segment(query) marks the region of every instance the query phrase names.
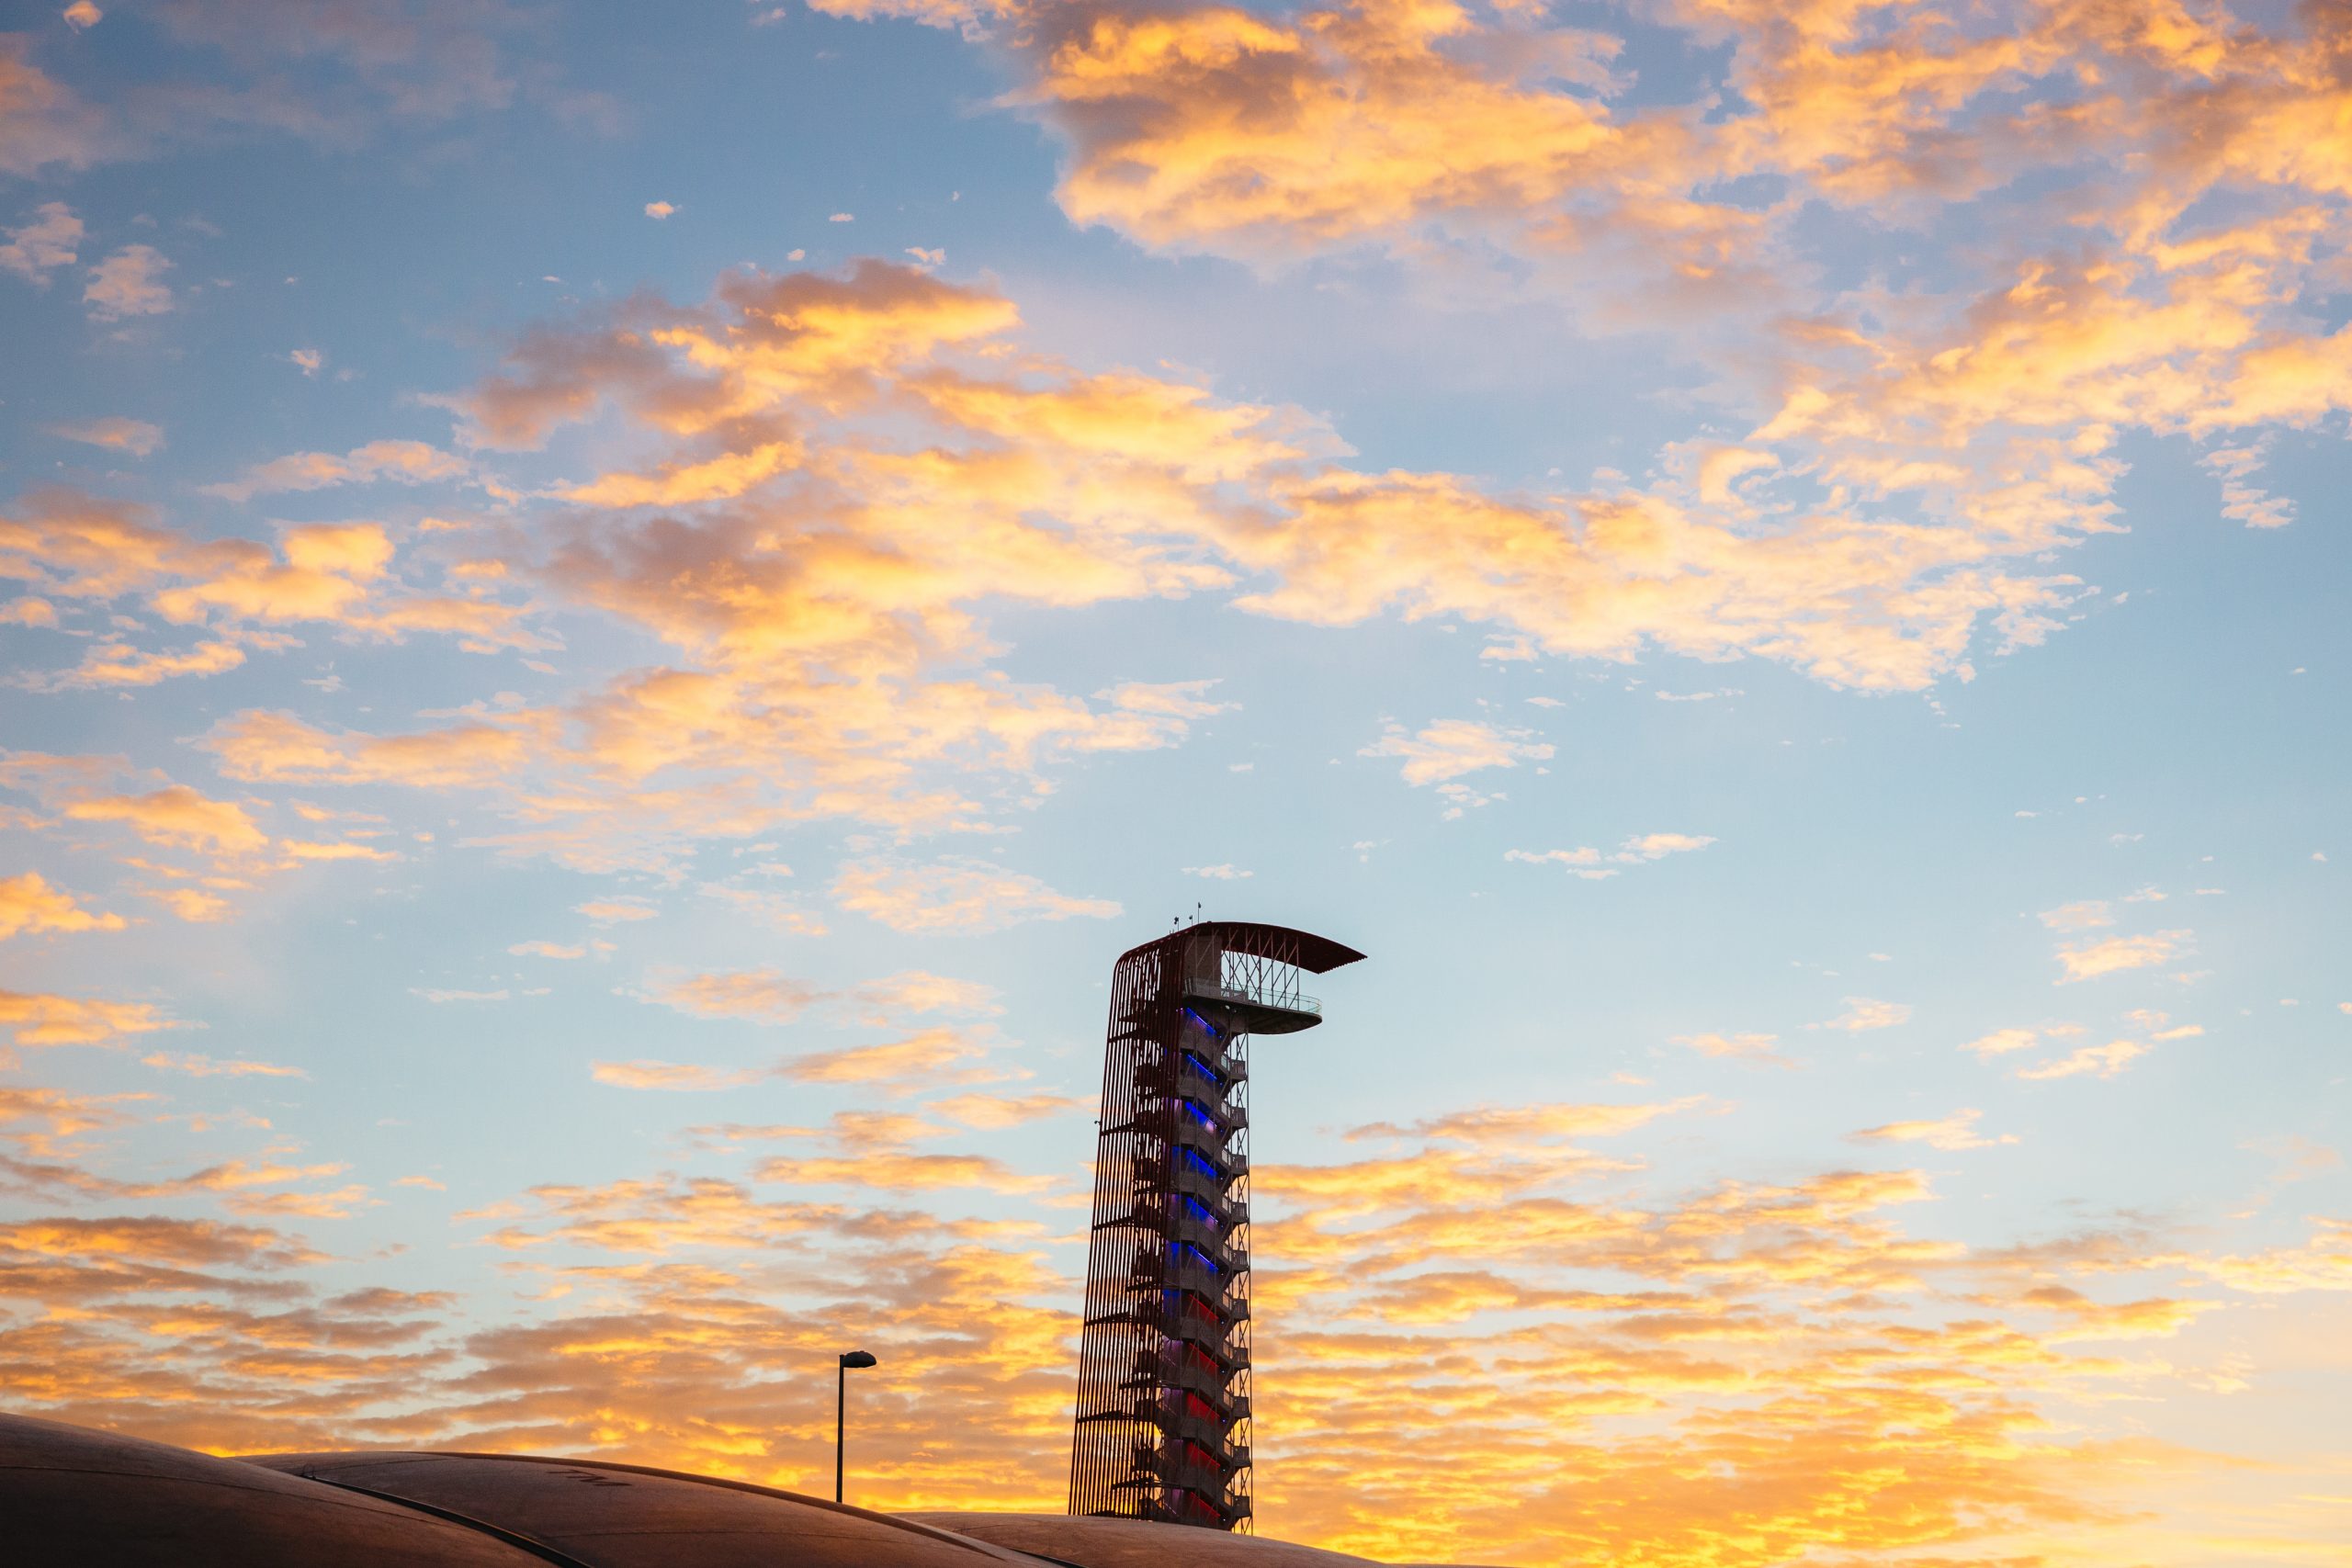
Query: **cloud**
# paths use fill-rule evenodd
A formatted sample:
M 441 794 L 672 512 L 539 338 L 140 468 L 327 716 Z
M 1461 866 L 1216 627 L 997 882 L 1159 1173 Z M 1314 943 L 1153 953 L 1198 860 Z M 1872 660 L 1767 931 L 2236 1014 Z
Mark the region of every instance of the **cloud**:
M 955 1028 L 937 1027 L 920 1031 L 894 1042 L 799 1055 L 784 1060 L 775 1069 L 778 1075 L 798 1082 L 839 1084 L 885 1084 L 909 1082 L 941 1083 L 967 1081 L 956 1075 L 967 1070 L 958 1066 L 986 1055 L 986 1042 Z
M 1728 1035 L 1711 1032 L 1672 1036 L 1672 1043 L 1686 1046 L 1710 1057 L 1745 1059 L 1792 1067 L 1795 1064 L 1778 1053 L 1779 1035 L 1766 1032 L 1745 1032 Z
M 133 244 L 119 250 L 91 268 L 83 297 L 92 321 L 105 322 L 168 312 L 176 303 L 170 288 L 162 281 L 162 275 L 174 265 L 150 245 Z
M 643 210 L 647 217 L 659 220 L 665 220 L 678 210 L 674 205 L 665 200 L 657 200 L 645 204 Z
M 1975 1109 L 1963 1109 L 1939 1120 L 1895 1122 L 1851 1134 L 1851 1138 L 1863 1142 L 1917 1142 L 1940 1150 L 1958 1151 L 2018 1143 L 2013 1134 L 1991 1138 L 1982 1136 L 1975 1126 L 1983 1112 Z
M 1912 1005 L 1888 1002 L 1863 998 L 1849 997 L 1845 998 L 1848 1010 L 1837 1018 L 1814 1026 L 1859 1032 L 1902 1025 L 1908 1021 L 1913 1011 Z
M 356 731 L 325 731 L 283 712 L 249 710 L 215 725 L 199 742 L 216 755 L 224 776 L 249 781 L 346 784 L 394 783 L 423 788 L 446 788 L 489 784 L 512 775 L 531 753 L 532 736 L 508 725 L 476 721 L 401 736 L 376 736 Z
M 22 227 L 6 230 L 7 243 L 0 245 L 0 267 L 16 273 L 44 288 L 53 270 L 74 264 L 85 231 L 82 221 L 64 202 L 51 201 L 37 207 L 33 221 Z M 8 68 L 0 61 L 0 73 Z
M 1566 869 L 1569 874 L 1586 880 L 1603 880 L 1619 875 L 1618 869 L 1601 864 L 1604 858 L 1600 852 L 1589 846 L 1581 846 L 1572 849 L 1556 849 L 1539 852 L 1515 849 L 1505 852 L 1505 861 L 1534 864 L 1558 864 Z
M 1959 1048 L 1988 1061 L 1996 1056 L 2031 1048 L 2037 1042 L 2037 1032 L 2031 1029 L 2011 1028 L 1995 1031 L 1964 1044 Z
M 1544 761 L 1555 755 L 1552 745 L 1532 739 L 1530 730 L 1501 730 L 1472 720 L 1440 720 L 1409 736 L 1400 725 L 1389 724 L 1380 740 L 1359 750 L 1358 756 L 1404 758 L 1401 775 L 1409 785 L 1419 786 L 1439 784 L 1487 768 L 1515 768 L 1522 760 Z
M 1182 868 L 1183 874 L 1207 879 L 1229 881 L 1253 877 L 1255 874 L 1250 871 L 1239 869 L 1229 863 L 1222 863 L 1216 864 Z
M 30 872 L 0 880 L 0 942 L 20 935 L 96 931 L 111 931 L 125 929 L 126 921 L 117 914 L 87 911 L 69 894 L 51 886 L 40 873 Z
M 624 1062 L 595 1061 L 591 1067 L 594 1081 L 616 1087 L 639 1089 L 706 1092 L 742 1087 L 767 1076 L 760 1069 L 733 1069 L 640 1059 Z
M 616 923 L 629 923 L 655 918 L 660 911 L 648 903 L 630 897 L 615 897 L 589 901 L 574 907 L 575 910 L 599 925 L 608 927 Z
M 201 643 L 186 649 L 140 649 L 117 642 L 97 643 L 85 649 L 82 662 L 71 668 L 25 679 L 24 683 L 36 689 L 54 691 L 120 686 L 143 686 L 186 676 L 202 677 L 238 668 L 245 662 L 245 651 L 235 643 L 217 640 Z
M 966 1126 L 984 1130 L 1001 1130 L 1055 1116 L 1073 1115 L 1090 1109 L 1092 1102 L 1077 1097 L 1047 1093 L 1011 1096 L 982 1093 L 970 1093 L 933 1100 L 925 1109 Z
M 141 1065 L 154 1069 L 182 1073 L 199 1077 L 310 1077 L 308 1072 L 300 1068 L 242 1058 L 223 1059 L 193 1053 L 168 1053 L 157 1052 L 140 1058 Z
M 738 971 L 658 974 L 648 978 L 639 998 L 695 1017 L 743 1019 L 767 1024 L 789 1023 L 826 993 L 769 967 Z
M 2090 900 L 2067 904 L 2041 913 L 2039 918 L 2046 928 L 2062 931 L 2072 931 L 2108 927 L 2114 923 L 2108 902 L 2101 900 Z
M 975 860 L 955 859 L 920 865 L 883 859 L 843 863 L 831 886 L 832 895 L 840 906 L 904 933 L 941 932 L 978 935 L 1033 920 L 1057 920 L 1074 918 L 1110 919 L 1121 914 L 1121 906 L 1111 900 L 1061 894 L 1034 876 Z
M 587 950 L 584 944 L 563 944 L 543 940 L 531 940 L 510 945 L 506 950 L 510 954 L 536 956 L 557 960 L 571 960 L 586 956 Z
M 74 424 L 54 424 L 42 427 L 50 434 L 88 445 L 127 452 L 138 457 L 146 457 L 164 446 L 163 431 L 153 423 L 122 417 L 110 416 Z
M 2089 1075 L 2109 1079 L 2126 1069 L 2132 1062 L 2147 1054 L 2151 1047 L 2143 1043 L 2120 1039 L 2104 1044 L 2082 1047 L 2064 1056 L 2018 1069 L 2014 1076 L 2024 1080 L 2038 1081 Z
M 942 1012 L 969 1016 L 993 1015 L 1002 1011 L 994 988 L 983 983 L 910 969 L 854 986 L 845 998 L 858 1021 L 880 1025 L 907 1013 Z
M 241 627 L 243 643 L 280 647 L 247 626 L 325 621 L 354 636 L 394 642 L 417 630 L 452 635 L 469 651 L 550 648 L 552 644 L 519 624 L 522 607 L 499 602 L 470 583 L 455 595 L 413 592 L 394 571 L 397 546 L 381 525 L 368 523 L 300 525 L 283 528 L 275 548 L 252 539 L 197 537 L 156 524 L 150 509 L 48 488 L 25 497 L 15 515 L 0 515 L 0 578 L 14 578 L 61 598 L 96 602 L 141 598 L 143 607 L 171 625 Z
M 1659 832 L 1626 839 L 1615 858 L 1621 862 L 1655 861 L 1674 853 L 1692 852 L 1705 848 L 1716 841 L 1713 837 L 1668 832 Z
M 63 20 L 77 30 L 85 30 L 95 26 L 102 19 L 104 13 L 92 0 L 73 0 L 73 4 L 66 6 L 61 14 Z
M 342 455 L 316 451 L 295 453 L 249 468 L 239 479 L 204 487 L 207 492 L 239 502 L 257 495 L 312 491 L 345 485 L 387 481 L 413 485 L 465 479 L 472 475 L 472 465 L 466 459 L 416 440 L 389 439 L 367 443 Z
M 122 1037 L 184 1027 L 162 1014 L 154 1004 L 121 1003 L 50 994 L 0 990 L 0 1026 L 10 1030 L 15 1043 L 26 1047 L 110 1043 Z
M 1090 753 L 1175 745 L 1206 712 L 1193 682 L 1100 693 L 1091 701 L 1003 678 L 978 609 L 1018 603 L 1056 609 L 1231 590 L 1242 611 L 1332 626 L 1389 614 L 1468 620 L 1549 654 L 1628 658 L 1650 644 L 1708 659 L 1771 656 L 1838 685 L 1915 689 L 1964 664 L 1980 622 L 1996 620 L 2006 646 L 2041 637 L 2065 589 L 2002 574 L 2002 562 L 2041 558 L 2074 536 L 2065 519 L 1944 526 L 1878 520 L 1848 504 L 1792 505 L 1768 537 L 1666 478 L 1653 493 L 1500 496 L 1458 475 L 1346 469 L 1337 435 L 1304 411 L 1221 400 L 1197 383 L 1125 370 L 1086 371 L 1021 356 L 1012 300 L 916 269 L 865 260 L 841 276 L 729 271 L 698 306 L 643 296 L 526 331 L 494 374 L 446 399 L 476 445 L 532 448 L 569 423 L 596 423 L 592 450 L 628 460 L 546 486 L 545 499 L 601 503 L 543 562 L 521 565 L 545 593 L 655 637 L 667 658 L 562 703 L 512 716 L 543 738 L 526 772 L 486 784 L 517 820 L 502 845 L 588 869 L 663 869 L 701 822 L 752 833 L 820 815 L 857 815 L 900 832 L 971 823 L 1003 787 L 1042 788 L 1044 769 Z M 1544 741 L 1475 720 L 1450 720 L 1374 744 L 1461 813 L 1487 800 L 1466 779 L 1540 756 Z
M 2064 972 L 2057 983 L 2065 984 L 2096 978 L 2110 974 L 2163 964 L 2193 949 L 2194 934 L 2184 929 L 2128 937 L 2117 937 L 2060 948 L 2057 956 Z
M 149 843 L 220 858 L 233 858 L 258 853 L 268 847 L 268 839 L 242 804 L 207 797 L 188 785 L 174 784 L 140 795 L 101 795 L 75 800 L 64 807 L 63 817 L 74 821 L 122 823 Z

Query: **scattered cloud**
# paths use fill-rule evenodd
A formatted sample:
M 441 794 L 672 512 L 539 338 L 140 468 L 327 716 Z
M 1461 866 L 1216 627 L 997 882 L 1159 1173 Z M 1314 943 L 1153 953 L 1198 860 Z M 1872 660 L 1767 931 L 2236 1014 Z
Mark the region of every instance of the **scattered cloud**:
M 2017 1069 L 2014 1076 L 2023 1080 L 2037 1081 L 2085 1076 L 2110 1078 L 2126 1069 L 2132 1063 L 2148 1053 L 2151 1047 L 2144 1043 L 2120 1039 L 2102 1044 L 2081 1047 L 2067 1055 Z
M 243 1058 L 218 1058 L 198 1054 L 157 1052 L 140 1058 L 141 1065 L 158 1070 L 175 1072 L 200 1077 L 310 1077 L 308 1072 L 300 1068 Z
M 1543 761 L 1554 756 L 1554 747 L 1532 739 L 1532 731 L 1501 730 L 1474 720 L 1439 720 L 1411 735 L 1392 722 L 1380 740 L 1361 750 L 1357 755 L 1367 757 L 1396 757 L 1404 759 L 1400 776 L 1416 787 L 1440 784 L 1487 768 L 1514 768 L 1522 761 Z
M 72 895 L 51 886 L 40 873 L 28 872 L 11 878 L 0 879 L 0 942 L 21 935 L 123 930 L 127 923 L 119 915 L 86 910 Z
M 25 1047 L 111 1043 L 124 1037 L 184 1027 L 152 1004 L 118 1002 L 51 994 L 0 990 L 0 1027 L 8 1030 L 15 1043 Z
M 1962 1045 L 1959 1048 L 1987 1061 L 1998 1056 L 2033 1048 L 2039 1038 L 2036 1031 L 2023 1028 L 2009 1028 L 1994 1031 Z
M 768 1075 L 762 1069 L 734 1069 L 640 1059 L 624 1062 L 597 1061 L 591 1066 L 594 1080 L 618 1088 L 668 1091 L 709 1092 L 743 1087 Z
M 1121 914 L 1121 906 L 1111 900 L 1061 894 L 1035 877 L 976 860 L 955 859 L 922 865 L 882 859 L 844 863 L 831 888 L 837 904 L 901 932 L 987 933 L 1032 920 L 1059 920 L 1072 918 L 1110 919 Z
M 695 973 L 669 972 L 648 976 L 639 997 L 692 1016 L 709 1019 L 732 1018 L 769 1024 L 791 1022 L 824 996 L 825 992 L 766 966 L 749 970 Z
M 1745 1032 L 1731 1034 L 1709 1032 L 1672 1036 L 1672 1042 L 1712 1057 L 1742 1059 L 1786 1066 L 1796 1065 L 1778 1052 L 1779 1035 L 1767 1032 Z
M 144 457 L 160 449 L 164 443 L 162 429 L 153 423 L 127 418 L 111 416 L 73 424 L 54 424 L 42 427 L 50 434 L 60 437 Z
M 472 466 L 465 459 L 415 440 L 382 440 L 368 443 L 343 455 L 322 452 L 295 453 L 250 468 L 239 479 L 204 487 L 209 492 L 238 502 L 257 495 L 312 491 L 337 486 L 386 481 L 413 485 L 469 478 Z
M 2193 949 L 2193 933 L 2183 929 L 2127 937 L 2121 936 L 2060 948 L 2057 956 L 2064 970 L 2058 984 L 2075 983 L 2120 972 L 2165 964 Z
M 1897 1026 L 1908 1021 L 1914 1010 L 1910 1005 L 1855 997 L 1844 998 L 1848 1010 L 1838 1017 L 1813 1027 L 1827 1028 L 1855 1032 L 1860 1032 Z
M 106 322 L 167 312 L 175 306 L 175 296 L 162 277 L 174 265 L 150 245 L 133 244 L 119 250 L 91 268 L 83 297 L 92 321 Z
M 1976 1125 L 1983 1113 L 1977 1109 L 1963 1109 L 1939 1120 L 1896 1122 L 1860 1131 L 1851 1135 L 1858 1142 L 1922 1143 L 1939 1150 L 1960 1151 L 2018 1143 L 2018 1138 L 2011 1134 L 1989 1138 L 1982 1135 Z
M 75 264 L 85 231 L 82 221 L 64 202 L 51 201 L 37 207 L 32 222 L 5 231 L 7 242 L 0 246 L 0 266 L 45 288 L 53 271 Z

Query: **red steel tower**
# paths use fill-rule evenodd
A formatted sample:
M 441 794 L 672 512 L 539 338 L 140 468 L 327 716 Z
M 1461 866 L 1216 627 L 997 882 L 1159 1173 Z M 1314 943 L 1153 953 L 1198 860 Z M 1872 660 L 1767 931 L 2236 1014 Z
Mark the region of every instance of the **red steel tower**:
M 1114 968 L 1069 1493 L 1070 1514 L 1117 1516 L 1248 1532 L 1251 1521 L 1248 1099 L 1249 1036 L 1294 1032 L 1320 1023 L 1320 1002 L 1300 991 L 1301 972 L 1320 974 L 1364 956 L 1330 940 L 1278 926 L 1221 921 L 1193 924 L 1124 954 Z

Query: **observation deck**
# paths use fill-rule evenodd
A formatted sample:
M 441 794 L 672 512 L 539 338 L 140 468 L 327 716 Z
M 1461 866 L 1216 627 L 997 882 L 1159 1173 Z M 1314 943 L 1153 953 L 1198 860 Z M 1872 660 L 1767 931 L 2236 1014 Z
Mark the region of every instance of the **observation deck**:
M 1302 989 L 1303 974 L 1321 974 L 1361 959 L 1363 954 L 1331 940 L 1292 929 L 1251 922 L 1211 921 L 1186 927 L 1148 946 L 1170 950 L 1182 999 L 1203 1008 L 1221 1033 L 1277 1034 L 1301 1032 L 1322 1022 L 1322 1002 Z

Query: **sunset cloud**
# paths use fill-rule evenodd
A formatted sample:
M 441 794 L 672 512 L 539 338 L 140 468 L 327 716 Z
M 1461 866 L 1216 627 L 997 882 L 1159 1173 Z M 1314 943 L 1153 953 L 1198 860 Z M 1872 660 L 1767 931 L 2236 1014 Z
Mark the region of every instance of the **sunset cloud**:
M 2193 947 L 2193 933 L 2183 929 L 2128 937 L 2116 937 L 2060 948 L 2057 956 L 2064 972 L 2058 983 L 2064 984 L 2097 978 L 2115 973 L 2165 964 Z
M 22 1046 L 40 1046 L 111 1043 L 123 1037 L 182 1027 L 152 1004 L 118 1002 L 51 994 L 0 990 L 0 1028 L 8 1029 L 15 1043 Z
M 150 457 L 164 445 L 162 429 L 153 423 L 118 416 L 109 416 L 77 423 L 45 426 L 50 434 L 87 445 L 124 452 L 139 457 Z
M 175 298 L 162 277 L 175 265 L 150 245 L 133 244 L 120 249 L 92 267 L 82 296 L 93 321 L 110 323 L 129 318 L 165 313 L 175 308 Z
M 31 222 L 5 230 L 7 243 L 0 245 L 0 266 L 40 287 L 46 287 L 52 272 L 77 261 L 78 247 L 85 232 L 83 222 L 63 201 L 49 201 L 36 207 Z
M 903 932 L 984 933 L 1035 919 L 1109 919 L 1121 913 L 1120 905 L 1110 900 L 1061 894 L 1037 878 L 973 860 L 953 860 L 920 865 L 888 861 L 846 862 L 838 872 L 831 891 L 839 906 Z
M 768 1024 L 789 1023 L 826 993 L 770 968 L 739 971 L 663 975 L 648 977 L 642 998 L 692 1016 L 707 1018 L 740 1018 Z
M 2142 1042 L 2120 1039 L 2102 1044 L 2081 1047 L 2066 1055 L 2017 1069 L 2014 1076 L 2023 1080 L 2037 1081 L 2085 1076 L 2110 1078 L 2126 1069 L 2134 1061 L 2147 1054 L 2152 1047 Z
M 1984 1137 L 1975 1127 L 1983 1113 L 1977 1109 L 1963 1109 L 1941 1119 L 1895 1122 L 1857 1132 L 1851 1136 L 1859 1142 L 1917 1142 L 1940 1150 L 1959 1151 L 2018 1142 L 2015 1134 Z
M 72 895 L 51 886 L 39 873 L 30 872 L 0 880 L 0 942 L 21 935 L 96 931 L 110 931 L 124 930 L 126 922 L 119 914 L 91 911 L 77 902 Z
M 378 440 L 341 455 L 305 451 L 275 459 L 247 470 L 239 479 L 209 486 L 210 492 L 232 501 L 246 501 L 258 494 L 306 491 L 345 485 L 388 481 L 410 485 L 461 479 L 472 471 L 467 460 L 415 440 Z
M 1487 768 L 1514 768 L 1522 761 L 1543 761 L 1554 756 L 1554 747 L 1533 739 L 1528 730 L 1499 731 L 1486 724 L 1468 720 L 1440 720 L 1410 735 L 1402 727 L 1391 723 L 1383 738 L 1357 753 L 1368 757 L 1398 757 L 1404 759 L 1400 773 L 1406 783 L 1417 786 L 1439 784 Z
M 1914 1010 L 1909 1004 L 1895 1003 L 1858 997 L 1845 998 L 1848 1010 L 1838 1017 L 1821 1023 L 1818 1027 L 1860 1032 L 1897 1026 L 1908 1021 Z

